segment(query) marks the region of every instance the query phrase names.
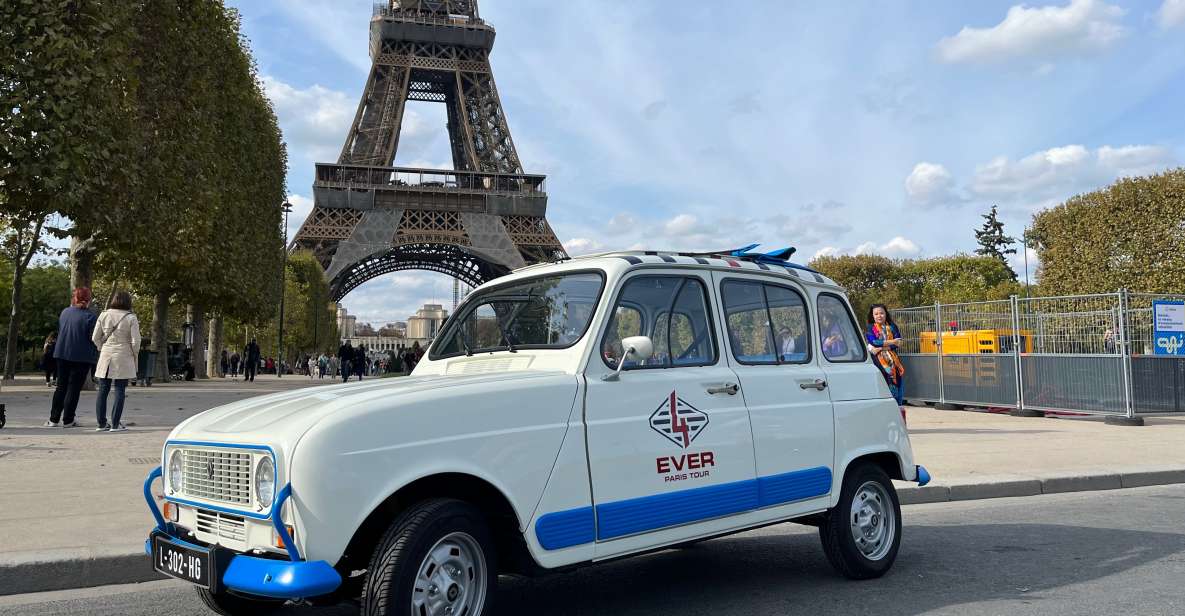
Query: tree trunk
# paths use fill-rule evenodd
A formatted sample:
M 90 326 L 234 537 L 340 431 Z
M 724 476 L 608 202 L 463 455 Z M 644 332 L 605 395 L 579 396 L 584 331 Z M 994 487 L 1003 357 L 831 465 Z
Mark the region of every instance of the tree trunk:
M 93 266 L 94 244 L 93 238 L 81 239 L 75 236 L 71 236 L 70 260 L 71 270 L 71 290 L 78 288 L 90 288 L 93 281 Z
M 7 333 L 7 339 L 4 360 L 4 369 L 3 380 L 8 381 L 15 380 L 15 375 L 19 328 L 20 308 L 24 270 L 18 262 L 14 268 L 12 285 L 10 318 Z
M 170 292 L 163 290 L 157 292 L 155 297 L 152 330 L 152 337 L 153 349 L 157 354 L 155 360 L 155 377 L 159 382 L 166 383 L 171 379 L 168 364 L 168 343 L 167 339 L 168 325 L 168 313 Z
M 225 377 L 221 367 L 221 354 L 224 345 L 223 338 L 223 322 L 221 317 L 215 317 L 208 320 L 209 336 L 207 366 L 207 372 L 209 376 Z
M 194 304 L 189 307 L 191 322 L 194 328 L 192 358 L 195 370 L 195 379 L 208 379 L 206 351 L 207 345 L 205 312 L 203 306 Z

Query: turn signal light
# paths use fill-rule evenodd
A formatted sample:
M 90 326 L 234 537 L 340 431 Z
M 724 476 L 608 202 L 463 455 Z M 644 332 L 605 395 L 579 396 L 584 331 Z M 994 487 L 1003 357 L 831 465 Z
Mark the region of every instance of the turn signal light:
M 274 543 L 274 547 L 282 549 L 287 549 L 283 539 L 279 534 L 273 531 Z M 295 528 L 291 525 L 284 525 L 290 537 L 295 541 Z
M 177 505 L 171 502 L 166 501 L 163 510 L 163 516 L 169 521 L 174 523 L 178 521 L 178 516 L 179 514 Z

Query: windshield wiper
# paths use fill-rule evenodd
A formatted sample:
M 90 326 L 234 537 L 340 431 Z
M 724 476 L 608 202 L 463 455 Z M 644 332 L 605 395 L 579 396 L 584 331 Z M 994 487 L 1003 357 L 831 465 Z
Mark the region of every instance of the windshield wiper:
M 494 319 L 498 326 L 503 339 L 506 343 L 507 349 L 508 352 L 515 353 L 517 352 L 504 325 L 502 324 L 500 319 Z

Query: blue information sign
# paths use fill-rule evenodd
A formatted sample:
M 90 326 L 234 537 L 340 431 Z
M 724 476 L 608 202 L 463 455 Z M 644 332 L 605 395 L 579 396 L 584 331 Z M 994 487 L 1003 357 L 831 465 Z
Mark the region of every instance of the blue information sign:
M 1175 301 L 1155 300 L 1153 304 L 1153 339 L 1154 353 L 1158 355 L 1166 355 L 1185 356 L 1185 301 Z

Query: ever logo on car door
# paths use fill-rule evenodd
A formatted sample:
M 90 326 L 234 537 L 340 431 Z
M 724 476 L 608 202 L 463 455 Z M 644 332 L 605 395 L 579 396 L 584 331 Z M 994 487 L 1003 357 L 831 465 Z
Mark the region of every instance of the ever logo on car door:
M 642 273 L 626 278 L 616 296 L 608 322 L 598 341 L 599 356 L 592 359 L 587 368 L 586 420 L 590 471 L 597 524 L 597 558 L 670 542 L 702 533 L 695 523 L 753 510 L 757 506 L 751 429 L 736 375 L 721 356 L 708 272 Z M 622 355 L 621 339 L 641 335 L 652 338 L 654 355 L 639 362 L 627 361 L 619 380 L 602 380 L 616 369 Z

